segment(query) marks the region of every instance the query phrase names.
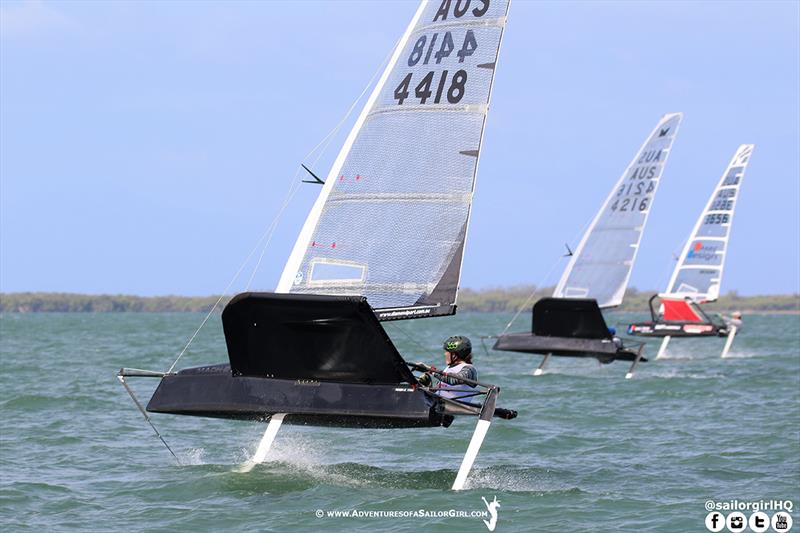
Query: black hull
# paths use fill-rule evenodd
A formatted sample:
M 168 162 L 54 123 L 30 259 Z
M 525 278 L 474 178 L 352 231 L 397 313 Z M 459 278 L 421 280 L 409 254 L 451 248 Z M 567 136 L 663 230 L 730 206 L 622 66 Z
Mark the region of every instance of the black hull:
M 285 423 L 319 426 L 369 428 L 393 428 L 450 426 L 453 416 L 445 412 L 445 401 L 406 384 L 397 385 L 348 383 L 233 376 L 229 364 L 186 369 L 163 378 L 147 406 L 149 412 L 242 420 L 267 421 L 274 413 L 286 413 Z
M 624 349 L 620 350 L 610 340 L 602 339 L 546 336 L 538 336 L 531 333 L 514 333 L 500 336 L 492 349 L 503 351 L 508 351 L 565 357 L 597 358 L 601 363 L 610 363 L 616 360 L 627 361 L 634 361 L 638 355 L 636 351 Z M 646 362 L 647 358 L 641 357 L 639 361 Z
M 715 324 L 691 322 L 683 322 L 672 321 L 668 322 L 647 322 L 631 324 L 628 327 L 627 333 L 632 336 L 656 338 L 671 337 L 727 337 L 729 333 L 728 329 Z
M 317 426 L 371 428 L 448 427 L 457 415 L 484 416 L 482 406 L 443 398 L 421 387 L 381 326 L 364 298 L 303 295 L 244 293 L 231 300 L 222 315 L 230 363 L 191 368 L 167 375 L 137 370 L 119 372 L 120 379 L 136 376 L 162 377 L 146 408 L 148 412 L 240 420 L 267 421 L 275 414 L 285 414 L 284 423 Z M 515 418 L 517 412 L 496 408 L 491 415 L 507 419 Z

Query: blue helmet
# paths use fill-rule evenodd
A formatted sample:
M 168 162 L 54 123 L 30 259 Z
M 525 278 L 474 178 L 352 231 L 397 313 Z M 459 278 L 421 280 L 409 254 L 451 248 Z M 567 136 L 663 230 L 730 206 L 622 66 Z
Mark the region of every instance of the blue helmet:
M 614 328 L 613 326 L 608 328 L 609 332 L 613 337 L 614 334 L 615 336 L 617 332 L 615 326 Z

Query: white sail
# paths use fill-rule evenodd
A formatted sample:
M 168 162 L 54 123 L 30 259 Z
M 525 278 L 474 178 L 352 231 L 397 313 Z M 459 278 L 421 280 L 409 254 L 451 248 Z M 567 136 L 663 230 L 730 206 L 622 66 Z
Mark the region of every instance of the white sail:
M 710 302 L 718 299 L 732 222 L 741 184 L 754 147 L 751 143 L 739 146 L 697 221 L 685 245 L 668 285 L 666 296 L 677 298 L 689 297 L 698 302 Z
M 422 317 L 453 313 L 485 121 L 509 0 L 444 0 L 421 4 L 345 142 L 308 217 L 283 272 L 276 291 L 281 292 L 366 296 L 381 319 Z
M 595 298 L 601 308 L 620 305 L 627 287 L 640 242 L 657 189 L 682 117 L 682 113 L 666 114 L 658 123 L 612 190 L 576 249 L 554 292 L 554 297 L 567 298 Z

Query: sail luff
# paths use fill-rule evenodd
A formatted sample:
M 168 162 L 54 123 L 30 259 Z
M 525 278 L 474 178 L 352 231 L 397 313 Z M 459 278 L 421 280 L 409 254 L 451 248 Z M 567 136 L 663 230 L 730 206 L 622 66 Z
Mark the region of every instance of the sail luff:
M 650 200 L 649 204 L 644 211 L 639 211 L 644 214 L 644 218 L 637 227 L 633 228 L 637 234 L 635 242 L 628 243 L 633 250 L 631 258 L 619 264 L 627 268 L 623 279 L 611 295 L 604 298 L 597 297 L 598 305 L 602 308 L 614 307 L 621 304 L 627 287 L 646 223 L 665 167 L 672 148 L 672 141 L 675 137 L 682 118 L 682 113 L 671 113 L 663 116 L 645 140 L 630 163 L 612 188 L 574 252 L 555 289 L 553 296 L 559 298 L 577 296 L 568 294 L 570 280 L 576 265 L 582 260 L 587 244 L 597 228 L 598 224 L 607 212 L 610 205 L 618 196 L 621 189 L 630 178 L 631 170 L 639 164 L 647 147 L 657 139 L 656 135 L 665 125 L 674 120 L 676 125 L 670 136 L 670 140 L 658 175 L 654 182 L 654 188 L 649 194 Z M 579 297 L 595 297 L 591 287 L 585 287 L 585 293 Z
M 739 196 L 739 192 L 744 175 L 754 148 L 754 144 L 743 144 L 738 147 L 700 214 L 683 248 L 678 261 L 667 285 L 665 296 L 682 297 L 689 296 L 699 302 L 711 302 L 716 300 L 719 294 L 733 219 Z M 688 270 L 703 270 L 709 272 L 717 272 L 716 277 L 710 279 L 712 283 L 701 292 L 689 292 L 676 287 L 681 272 Z M 702 250 L 704 241 L 706 244 L 714 242 L 713 256 L 719 257 L 719 265 L 703 265 L 691 264 L 693 248 L 699 244 Z M 723 235 L 711 236 L 701 235 L 701 230 L 708 216 L 717 213 L 724 214 L 728 216 Z M 733 196 L 726 196 L 727 199 L 732 199 L 733 203 L 730 209 L 713 209 L 715 201 L 719 201 L 723 189 L 734 191 Z M 732 171 L 737 168 L 741 169 L 734 184 L 726 183 L 732 175 Z M 716 248 L 721 244 L 721 249 Z
M 302 260 L 309 245 L 327 199 L 334 187 L 338 175 L 348 155 L 357 136 L 380 94 L 400 57 L 406 44 L 429 0 L 421 0 L 420 5 L 397 45 L 387 65 L 369 97 L 349 134 L 328 174 L 326 181 L 305 222 L 285 266 L 275 291 L 279 293 L 285 293 L 289 292 L 301 265 Z

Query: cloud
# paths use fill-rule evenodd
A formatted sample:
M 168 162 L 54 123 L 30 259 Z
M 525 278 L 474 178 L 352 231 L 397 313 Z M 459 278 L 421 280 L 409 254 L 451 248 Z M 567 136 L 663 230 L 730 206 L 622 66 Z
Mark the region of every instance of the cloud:
M 18 3 L 6 2 L 0 3 L 0 36 L 4 39 L 44 34 L 61 29 L 71 28 L 76 25 L 73 20 L 49 6 L 40 0 L 24 0 Z

